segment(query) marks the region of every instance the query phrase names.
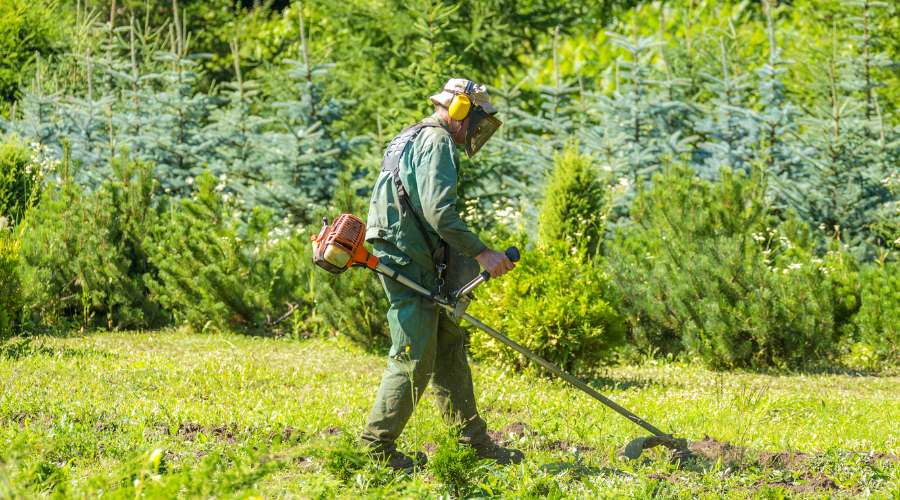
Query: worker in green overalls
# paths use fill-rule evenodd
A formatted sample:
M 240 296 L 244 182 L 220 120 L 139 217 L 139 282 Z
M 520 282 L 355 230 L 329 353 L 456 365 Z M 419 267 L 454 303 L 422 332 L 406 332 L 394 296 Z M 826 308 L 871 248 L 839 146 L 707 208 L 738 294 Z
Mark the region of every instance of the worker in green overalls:
M 488 248 L 467 226 L 457 212 L 458 157 L 455 146 L 463 146 L 471 158 L 500 126 L 485 86 L 463 79 L 450 79 L 439 94 L 431 96 L 436 112 L 421 122 L 406 129 L 389 144 L 385 152 L 381 173 L 374 187 L 368 214 L 366 240 L 373 245 L 373 253 L 394 268 L 439 294 L 448 294 L 478 274 L 479 265 L 496 278 L 515 267 L 505 254 Z M 404 286 L 382 277 L 382 283 L 390 303 L 388 318 L 392 342 L 388 363 L 361 439 L 373 454 L 393 468 L 410 471 L 425 464 L 425 455 L 419 451 L 412 458 L 397 450 L 395 444 L 430 380 L 440 410 L 446 422 L 459 428 L 461 442 L 471 446 L 478 456 L 493 459 L 500 463 L 518 463 L 522 458 L 522 452 L 497 446 L 488 435 L 486 423 L 478 414 L 474 397 L 472 378 L 466 355 L 464 331 L 443 309 Z

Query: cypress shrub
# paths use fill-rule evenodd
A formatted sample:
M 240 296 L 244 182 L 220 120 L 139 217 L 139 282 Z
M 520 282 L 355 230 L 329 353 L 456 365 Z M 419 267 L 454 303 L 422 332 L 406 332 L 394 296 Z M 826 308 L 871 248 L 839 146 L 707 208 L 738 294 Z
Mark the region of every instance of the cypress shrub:
M 575 144 L 568 144 L 564 151 L 555 157 L 554 168 L 540 214 L 540 245 L 524 253 L 518 267 L 509 274 L 484 286 L 471 309 L 472 314 L 549 360 L 570 371 L 587 373 L 613 357 L 615 347 L 621 345 L 625 337 L 624 322 L 614 306 L 611 281 L 601 257 L 594 254 L 604 231 L 605 191 L 590 157 L 580 154 Z M 529 362 L 505 346 L 484 334 L 476 334 L 473 338 L 474 353 L 487 359 L 499 360 L 503 364 L 518 369 L 530 366 Z M 528 241 L 520 237 L 521 248 Z
M 575 253 L 567 244 L 558 242 L 552 245 L 524 252 L 518 266 L 510 273 L 483 286 L 468 310 L 471 314 L 569 372 L 589 373 L 614 357 L 614 348 L 622 344 L 625 338 L 625 326 L 611 299 L 613 295 L 610 278 L 601 262 L 588 256 L 585 249 L 576 247 Z M 514 369 L 521 369 L 533 366 L 530 362 L 504 345 L 483 333 L 477 331 L 472 337 L 473 352 L 480 358 L 493 360 Z
M 592 255 L 602 241 L 603 231 L 603 215 L 605 203 L 605 188 L 599 177 L 599 173 L 590 156 L 580 153 L 576 143 L 569 143 L 562 152 L 555 157 L 553 170 L 547 184 L 546 192 L 539 220 L 539 234 L 541 244 L 553 245 L 557 242 L 565 242 L 571 245 L 585 246 Z

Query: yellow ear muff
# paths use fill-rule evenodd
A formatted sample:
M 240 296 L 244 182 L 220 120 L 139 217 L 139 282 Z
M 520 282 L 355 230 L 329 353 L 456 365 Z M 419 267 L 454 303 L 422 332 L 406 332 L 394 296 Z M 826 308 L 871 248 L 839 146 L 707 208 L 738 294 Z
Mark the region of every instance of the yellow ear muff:
M 455 120 L 460 121 L 464 120 L 468 115 L 471 108 L 471 102 L 468 96 L 464 94 L 454 95 L 448 108 L 449 114 L 450 117 Z

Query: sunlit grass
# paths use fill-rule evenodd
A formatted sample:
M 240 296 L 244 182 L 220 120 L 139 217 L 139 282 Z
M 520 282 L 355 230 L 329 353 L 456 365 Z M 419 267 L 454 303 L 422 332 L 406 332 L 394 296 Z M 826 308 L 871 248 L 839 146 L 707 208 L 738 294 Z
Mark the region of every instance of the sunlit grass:
M 440 466 L 409 477 L 368 461 L 354 443 L 374 396 L 385 361 L 380 355 L 368 354 L 339 339 L 287 340 L 168 332 L 102 334 L 65 338 L 41 337 L 8 341 L 0 351 L 0 496 L 33 496 L 40 493 L 94 498 L 99 494 L 118 497 L 226 496 L 260 494 L 267 496 L 429 496 L 452 493 L 519 496 L 679 496 L 818 495 L 897 494 L 900 484 L 896 454 L 900 454 L 900 378 L 835 375 L 774 376 L 745 373 L 716 373 L 696 368 L 664 364 L 608 369 L 594 386 L 660 427 L 696 441 L 707 435 L 750 449 L 745 463 L 700 461 L 678 471 L 660 450 L 637 462 L 626 462 L 616 452 L 641 429 L 560 382 L 511 374 L 481 364 L 474 367 L 477 398 L 488 424 L 528 456 L 523 464 L 506 468 L 483 462 L 466 476 L 451 461 L 467 455 L 451 449 L 441 455 Z M 404 450 L 424 449 L 434 456 L 447 446 L 447 432 L 429 396 L 425 396 L 400 444 Z M 752 460 L 754 454 L 788 450 L 811 454 L 799 466 L 761 467 Z M 453 470 L 454 485 L 440 482 Z

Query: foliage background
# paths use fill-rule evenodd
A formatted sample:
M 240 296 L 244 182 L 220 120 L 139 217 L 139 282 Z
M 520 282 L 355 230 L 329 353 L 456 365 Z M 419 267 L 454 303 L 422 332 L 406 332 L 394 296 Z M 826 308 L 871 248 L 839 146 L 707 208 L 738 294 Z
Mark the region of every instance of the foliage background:
M 317 230 L 319 219 L 342 210 L 363 213 L 384 144 L 398 131 L 430 111 L 427 99 L 447 78 L 462 75 L 488 83 L 506 124 L 478 157 L 461 161 L 460 209 L 489 242 L 517 241 L 527 248 L 522 269 L 481 291 L 479 314 L 567 368 L 589 372 L 618 359 L 670 355 L 721 369 L 889 369 L 896 363 L 897 253 L 900 240 L 897 37 L 896 5 L 868 0 L 585 2 L 565 0 L 416 1 L 183 2 L 13 0 L 0 7 L 0 81 L 0 128 L 6 135 L 0 154 L 0 271 L 4 293 L 0 316 L 3 335 L 67 328 L 149 328 L 186 323 L 195 329 L 297 336 L 345 334 L 370 347 L 384 346 L 384 301 L 375 279 L 360 273 L 330 278 L 310 266 L 306 237 Z M 478 339 L 473 352 L 517 370 L 522 364 Z

